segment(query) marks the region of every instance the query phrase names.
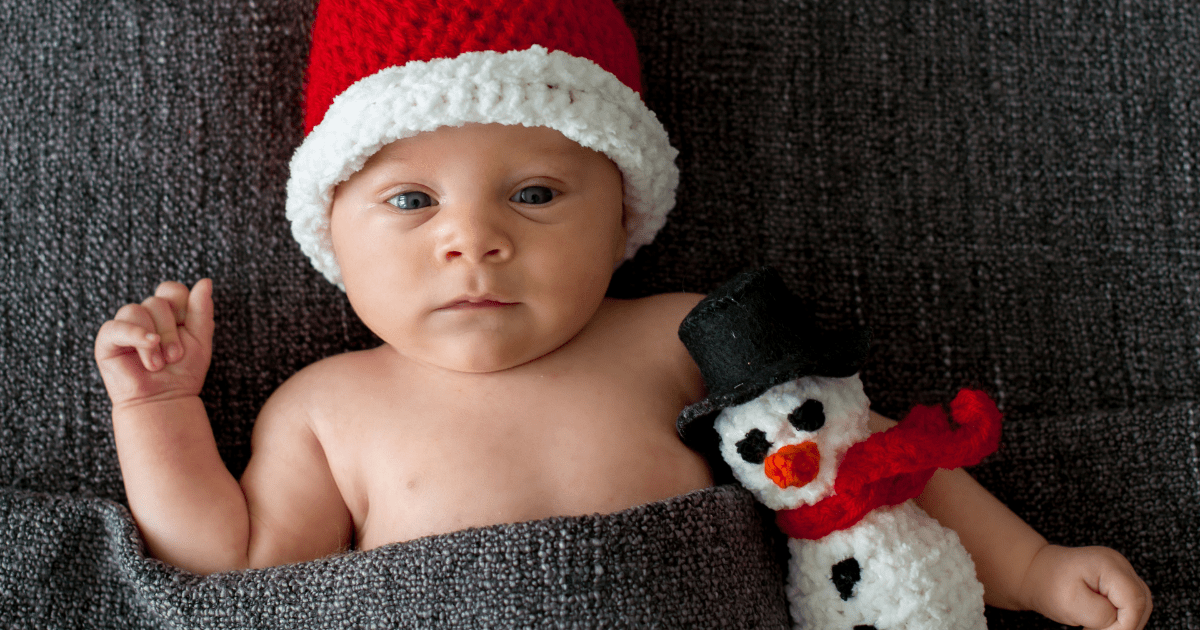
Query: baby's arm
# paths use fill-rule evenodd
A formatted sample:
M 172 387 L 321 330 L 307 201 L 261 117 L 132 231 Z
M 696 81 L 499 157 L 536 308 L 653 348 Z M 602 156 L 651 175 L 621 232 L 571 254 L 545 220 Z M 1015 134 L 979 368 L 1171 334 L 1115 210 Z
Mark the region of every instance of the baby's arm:
M 991 606 L 1020 610 L 1033 610 L 1061 623 L 1099 629 L 1136 630 L 1144 627 L 1152 607 L 1149 589 L 1121 554 L 1105 547 L 1070 548 L 1052 545 L 961 469 L 938 471 L 915 502 L 942 524 L 956 532 L 975 563 L 978 578 L 985 586 L 985 601 Z M 895 423 L 871 412 L 871 427 L 873 431 L 886 429 Z
M 312 462 L 313 452 L 304 441 L 304 422 L 285 423 L 270 417 L 259 419 L 275 442 L 258 463 L 258 453 L 247 470 L 263 470 L 273 473 L 247 480 L 245 493 L 220 458 L 203 403 L 198 396 L 210 361 L 213 326 L 211 281 L 202 280 L 190 291 L 180 283 L 164 283 L 143 303 L 126 305 L 99 330 L 94 353 L 113 405 L 114 435 L 130 507 L 151 555 L 176 566 L 202 574 L 320 556 L 296 557 L 297 552 L 312 554 L 315 548 L 336 550 L 344 541 L 331 542 L 328 532 L 348 529 L 343 525 L 311 529 L 312 536 L 293 541 L 295 522 L 303 525 L 328 519 L 343 523 L 348 516 L 334 486 L 335 501 L 330 501 L 328 470 L 322 454 L 317 466 L 301 466 Z M 319 514 L 283 522 L 297 504 L 320 510 Z M 283 469 L 292 474 L 274 479 Z M 320 545 L 310 539 L 323 537 Z M 302 496 L 315 497 L 303 503 Z M 268 486 L 268 478 L 279 482 Z

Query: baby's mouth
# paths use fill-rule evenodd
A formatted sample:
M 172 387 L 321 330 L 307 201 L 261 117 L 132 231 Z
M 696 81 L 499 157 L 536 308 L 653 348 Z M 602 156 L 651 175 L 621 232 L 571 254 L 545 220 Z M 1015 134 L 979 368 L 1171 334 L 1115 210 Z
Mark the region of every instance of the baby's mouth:
M 486 295 L 474 297 L 462 297 L 456 298 L 439 308 L 438 310 L 465 310 L 480 309 L 499 308 L 515 306 L 517 302 L 508 302 L 493 296 Z

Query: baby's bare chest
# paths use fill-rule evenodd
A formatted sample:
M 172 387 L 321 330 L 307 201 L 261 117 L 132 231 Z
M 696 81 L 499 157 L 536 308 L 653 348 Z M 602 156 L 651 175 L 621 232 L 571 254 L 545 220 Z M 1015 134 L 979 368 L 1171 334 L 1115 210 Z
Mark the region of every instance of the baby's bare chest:
M 422 388 L 364 391 L 328 419 L 322 440 L 330 466 L 354 517 L 360 549 L 471 527 L 557 516 L 612 512 L 705 487 L 710 483 L 707 467 L 675 435 L 674 422 L 685 395 L 668 379 L 619 371 L 532 375 L 528 378 L 488 378 L 453 380 Z

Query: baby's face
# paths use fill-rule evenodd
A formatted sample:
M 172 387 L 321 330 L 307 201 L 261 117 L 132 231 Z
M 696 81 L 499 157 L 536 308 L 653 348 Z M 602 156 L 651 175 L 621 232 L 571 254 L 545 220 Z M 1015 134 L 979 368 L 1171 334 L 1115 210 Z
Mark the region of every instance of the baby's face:
M 335 191 L 330 232 L 348 297 L 360 319 L 389 345 L 408 358 L 456 371 L 490 372 L 520 365 L 557 349 L 582 330 L 602 302 L 614 268 L 623 258 L 626 234 L 623 222 L 623 194 L 620 172 L 610 160 L 548 128 L 473 124 L 460 127 L 445 127 L 386 145 Z

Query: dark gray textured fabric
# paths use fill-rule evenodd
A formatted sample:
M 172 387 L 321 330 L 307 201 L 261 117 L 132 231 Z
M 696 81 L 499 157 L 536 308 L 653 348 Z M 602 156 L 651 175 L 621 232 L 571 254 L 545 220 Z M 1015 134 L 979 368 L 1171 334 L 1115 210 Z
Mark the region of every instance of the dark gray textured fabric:
M 724 486 L 605 516 L 560 518 L 457 532 L 296 565 L 200 578 L 143 558 L 128 513 L 111 502 L 64 500 L 42 494 L 0 493 L 0 513 L 7 515 L 0 533 L 9 544 L 1 554 L 0 595 L 5 596 L 5 628 L 44 628 L 94 624 L 99 627 L 254 628 L 507 628 L 514 627 L 708 628 L 785 629 L 789 623 L 775 541 L 764 535 L 763 514 L 749 493 L 737 486 Z M 62 575 L 103 577 L 89 582 L 58 578 Z M 29 564 L 19 562 L 26 549 L 39 561 Z M 679 549 L 702 549 L 705 553 L 681 553 Z
M 620 297 L 675 290 L 706 291 L 749 265 L 773 263 L 827 321 L 871 325 L 877 340 L 862 377 L 877 410 L 898 417 L 914 402 L 948 400 L 961 385 L 980 386 L 994 394 L 1008 418 L 1002 450 L 976 470 L 980 480 L 1054 541 L 1112 546 L 1126 554 L 1156 592 L 1152 629 L 1199 627 L 1200 469 L 1196 401 L 1200 380 L 1200 226 L 1196 156 L 1200 107 L 1200 8 L 1189 0 L 961 2 L 761 0 L 622 0 L 643 57 L 647 99 L 681 150 L 679 206 L 657 241 L 619 271 L 612 292 Z M 35 619 L 27 627 L 149 627 L 163 606 L 133 586 L 141 579 L 111 558 L 144 566 L 129 546 L 130 524 L 111 502 L 124 500 L 104 391 L 90 357 L 95 330 L 120 304 L 145 296 L 161 279 L 215 278 L 217 317 L 214 362 L 204 393 L 222 454 L 236 474 L 245 464 L 252 420 L 267 395 L 293 371 L 325 355 L 374 344 L 337 290 L 320 279 L 293 244 L 282 214 L 287 161 L 301 137 L 300 93 L 312 0 L 171 2 L 11 0 L 0 4 L 0 491 L 6 537 L 0 543 L 0 619 Z M 1031 615 L 988 611 L 993 629 L 1058 627 Z

